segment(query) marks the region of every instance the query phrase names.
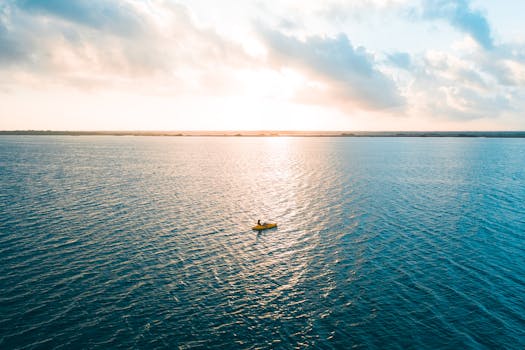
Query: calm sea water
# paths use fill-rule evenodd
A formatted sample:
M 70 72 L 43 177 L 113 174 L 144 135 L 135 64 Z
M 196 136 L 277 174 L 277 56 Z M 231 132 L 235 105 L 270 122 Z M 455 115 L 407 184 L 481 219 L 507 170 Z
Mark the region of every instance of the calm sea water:
M 525 139 L 410 138 L 336 138 L 100 137 L 2 136 L 0 144 L 0 349 L 88 348 L 304 348 L 473 349 L 496 348 L 520 349 L 525 347 Z M 250 230 L 257 219 L 278 222 L 279 228 L 259 233 Z

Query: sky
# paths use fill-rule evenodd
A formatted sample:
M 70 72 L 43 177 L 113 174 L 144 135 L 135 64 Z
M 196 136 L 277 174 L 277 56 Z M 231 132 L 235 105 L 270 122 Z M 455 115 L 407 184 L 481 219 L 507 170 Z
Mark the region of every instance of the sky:
M 521 18 L 525 10 L 525 2 L 512 0 L 346 0 L 300 1 L 108 0 L 0 0 L 0 130 L 397 130 L 525 130 L 525 22 Z

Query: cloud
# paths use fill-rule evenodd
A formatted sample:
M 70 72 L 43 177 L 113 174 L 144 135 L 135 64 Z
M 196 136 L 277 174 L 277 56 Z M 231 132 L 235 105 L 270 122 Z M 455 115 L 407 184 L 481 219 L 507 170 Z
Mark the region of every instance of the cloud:
M 469 0 L 423 0 L 420 16 L 427 19 L 439 19 L 447 21 L 455 28 L 469 35 L 478 46 L 472 45 L 465 50 L 456 47 L 453 53 L 427 51 L 418 59 L 412 56 L 413 67 L 409 98 L 415 111 L 454 120 L 470 120 L 484 118 L 497 118 L 507 112 L 517 112 L 517 106 L 522 105 L 523 91 L 525 84 L 525 57 L 522 43 L 496 43 L 492 36 L 492 30 L 487 18 L 481 11 L 473 9 Z
M 349 115 L 356 111 L 379 111 L 362 115 L 399 115 L 426 116 L 459 121 L 498 117 L 523 105 L 525 81 L 525 51 L 522 43 L 494 42 L 488 19 L 467 0 L 422 0 L 415 13 L 417 19 L 445 21 L 466 35 L 461 43 L 455 43 L 451 51 L 432 50 L 432 40 L 424 45 L 414 44 L 413 37 L 426 41 L 426 33 L 411 37 L 410 33 L 425 29 L 427 23 L 420 21 L 414 25 L 405 17 L 415 2 L 402 0 L 366 0 L 359 2 L 332 1 L 328 3 L 312 2 L 299 8 L 296 2 L 280 3 L 263 14 L 264 24 L 247 19 L 230 27 L 223 15 L 193 12 L 190 7 L 163 0 L 76 0 L 5 0 L 0 3 L 0 91 L 32 87 L 69 91 L 73 88 L 84 90 L 102 90 L 135 95 L 196 96 L 204 101 L 207 96 L 264 97 L 282 103 L 290 102 L 338 109 Z M 446 36 L 437 46 L 448 48 Z M 254 48 L 250 56 L 242 46 Z M 386 27 L 390 35 L 383 35 Z
M 472 9 L 468 0 L 423 0 L 422 7 L 422 17 L 432 19 L 444 19 L 457 29 L 468 34 L 480 45 L 486 49 L 491 49 L 494 45 L 491 33 L 491 29 L 486 17 L 479 11 Z
M 319 7 L 315 9 L 315 14 L 324 17 L 331 22 L 348 22 L 346 21 L 360 22 L 364 21 L 368 18 L 377 14 L 384 16 L 389 14 L 396 13 L 401 10 L 405 9 L 412 0 L 372 0 L 350 1 L 340 1 L 342 0 L 328 1 L 326 0 L 322 2 L 318 2 Z
M 12 38 L 10 31 L 4 22 L 3 18 L 0 16 L 0 65 L 11 64 L 21 59 L 25 54 L 22 45 L 18 42 Z
M 520 98 L 516 90 L 500 84 L 498 76 L 494 75 L 494 71 L 486 70 L 478 62 L 468 57 L 459 57 L 445 52 L 428 52 L 421 57 L 412 58 L 413 64 L 412 79 L 407 93 L 413 113 L 431 115 L 437 118 L 453 120 L 471 120 L 483 118 L 496 118 L 506 111 L 512 111 L 516 101 Z
M 303 41 L 259 25 L 258 31 L 263 41 L 268 48 L 271 62 L 276 67 L 291 67 L 303 72 L 313 80 L 309 94 L 304 90 L 302 101 L 309 99 L 315 103 L 336 103 L 346 109 L 354 107 L 375 110 L 399 107 L 404 104 L 404 99 L 399 93 L 393 81 L 379 70 L 375 65 L 374 57 L 362 47 L 354 47 L 346 35 L 342 33 L 336 37 L 312 36 L 307 38 Z
M 523 44 L 519 43 L 507 43 L 496 46 L 492 51 L 474 52 L 468 58 L 477 63 L 479 69 L 492 77 L 497 84 L 508 87 L 525 87 L 525 52 Z
M 146 88 L 143 81 L 149 78 L 149 87 L 160 87 L 163 91 L 170 90 L 175 93 L 207 90 L 206 83 L 224 78 L 227 82 L 228 70 L 251 64 L 249 59 L 241 46 L 223 37 L 211 29 L 199 28 L 194 22 L 187 8 L 170 2 L 153 0 L 148 2 L 120 0 L 109 1 L 95 0 L 61 1 L 18 0 L 7 2 L 0 6 L 0 73 L 2 77 L 0 85 L 20 83 L 20 77 L 43 84 L 57 84 L 81 88 L 104 87 L 111 88 L 116 86 L 134 89 Z
M 394 65 L 399 68 L 405 69 L 409 69 L 411 65 L 411 59 L 410 54 L 409 54 L 405 52 L 394 52 L 396 53 L 387 54 L 387 57 L 390 63 Z
M 121 0 L 117 1 L 91 0 L 17 0 L 16 4 L 19 9 L 33 13 L 52 16 L 71 22 L 84 25 L 93 28 L 122 35 L 133 35 L 141 31 L 143 23 L 135 8 L 129 2 Z

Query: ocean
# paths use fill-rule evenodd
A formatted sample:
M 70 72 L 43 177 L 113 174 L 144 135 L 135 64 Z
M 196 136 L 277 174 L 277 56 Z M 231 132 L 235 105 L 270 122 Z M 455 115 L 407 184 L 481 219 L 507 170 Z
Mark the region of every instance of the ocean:
M 525 139 L 472 138 L 232 137 L 32 136 L 1 136 L 0 141 L 0 349 L 96 349 L 119 348 L 158 349 L 288 349 L 292 348 L 333 349 L 525 349 Z M 260 232 L 250 230 L 258 220 L 278 223 L 278 228 Z

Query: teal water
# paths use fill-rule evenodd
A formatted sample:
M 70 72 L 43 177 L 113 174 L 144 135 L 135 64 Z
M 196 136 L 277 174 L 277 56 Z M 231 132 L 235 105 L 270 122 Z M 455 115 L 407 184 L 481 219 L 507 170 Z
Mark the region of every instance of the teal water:
M 525 139 L 417 138 L 298 138 L 47 136 L 1 136 L 0 141 L 0 349 L 91 348 L 218 348 L 307 348 L 470 349 L 501 348 L 516 349 L 525 348 Z M 257 219 L 278 222 L 279 228 L 259 233 L 250 230 Z

